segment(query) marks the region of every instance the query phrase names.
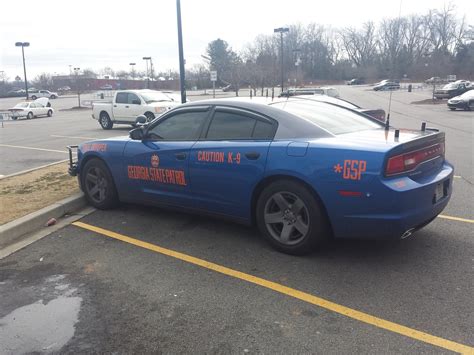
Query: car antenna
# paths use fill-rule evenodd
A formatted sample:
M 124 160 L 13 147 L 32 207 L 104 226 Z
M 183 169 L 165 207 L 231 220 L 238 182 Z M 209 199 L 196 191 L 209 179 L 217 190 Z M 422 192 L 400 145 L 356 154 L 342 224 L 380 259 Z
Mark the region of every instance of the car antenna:
M 389 105 L 387 117 L 385 124 L 385 130 L 389 130 L 390 126 L 390 118 L 391 106 L 392 94 L 392 90 L 390 90 Z

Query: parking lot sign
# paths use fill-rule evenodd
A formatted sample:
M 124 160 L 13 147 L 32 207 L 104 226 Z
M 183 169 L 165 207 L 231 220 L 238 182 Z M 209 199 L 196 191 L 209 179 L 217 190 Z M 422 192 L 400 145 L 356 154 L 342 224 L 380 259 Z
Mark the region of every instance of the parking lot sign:
M 217 71 L 210 71 L 210 80 L 214 82 L 217 81 Z

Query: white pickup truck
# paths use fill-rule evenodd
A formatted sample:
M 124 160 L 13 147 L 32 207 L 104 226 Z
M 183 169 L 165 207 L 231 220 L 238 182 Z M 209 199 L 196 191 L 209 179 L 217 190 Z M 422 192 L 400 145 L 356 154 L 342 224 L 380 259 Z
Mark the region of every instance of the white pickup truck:
M 137 117 L 141 115 L 145 115 L 149 121 L 159 116 L 165 112 L 181 104 L 179 96 L 171 93 L 151 90 L 122 90 L 115 93 L 112 102 L 93 102 L 92 105 L 93 110 L 92 117 L 97 120 L 102 128 L 107 130 L 112 128 L 114 123 L 121 124 L 134 124 Z

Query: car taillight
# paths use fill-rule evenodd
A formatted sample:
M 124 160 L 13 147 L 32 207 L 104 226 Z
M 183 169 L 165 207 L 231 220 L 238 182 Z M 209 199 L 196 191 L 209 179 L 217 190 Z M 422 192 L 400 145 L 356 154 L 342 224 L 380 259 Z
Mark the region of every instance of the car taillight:
M 423 148 L 418 150 L 405 153 L 389 158 L 386 169 L 386 176 L 390 176 L 414 170 L 420 164 L 425 161 L 427 161 L 439 156 L 444 156 L 445 147 L 444 142 L 442 143 L 438 143 L 428 147 Z

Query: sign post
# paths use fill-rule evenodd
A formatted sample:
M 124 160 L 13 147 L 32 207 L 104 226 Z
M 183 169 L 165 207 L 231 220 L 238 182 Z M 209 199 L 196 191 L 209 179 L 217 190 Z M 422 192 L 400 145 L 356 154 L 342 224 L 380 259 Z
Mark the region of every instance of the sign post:
M 212 81 L 213 85 L 213 98 L 215 98 L 215 83 L 217 80 L 217 71 L 210 71 L 210 80 Z

